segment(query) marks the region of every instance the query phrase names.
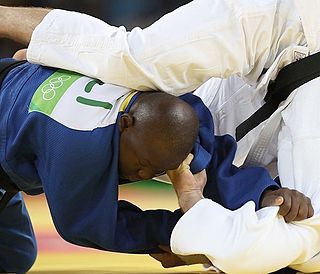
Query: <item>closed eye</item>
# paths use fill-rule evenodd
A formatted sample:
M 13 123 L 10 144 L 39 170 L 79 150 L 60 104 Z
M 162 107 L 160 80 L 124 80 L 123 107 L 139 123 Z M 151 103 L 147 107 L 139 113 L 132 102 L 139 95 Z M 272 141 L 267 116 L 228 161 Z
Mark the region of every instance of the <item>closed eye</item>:
M 166 171 L 160 171 L 162 172 L 155 173 L 154 177 L 156 177 L 166 174 Z

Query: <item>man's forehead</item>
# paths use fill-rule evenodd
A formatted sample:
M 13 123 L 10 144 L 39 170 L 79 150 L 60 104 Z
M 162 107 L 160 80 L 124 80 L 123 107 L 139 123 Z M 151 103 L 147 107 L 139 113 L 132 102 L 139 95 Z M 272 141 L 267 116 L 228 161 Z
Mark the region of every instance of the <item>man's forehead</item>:
M 160 172 L 177 168 L 181 163 L 184 159 L 183 157 L 178 157 L 177 155 L 164 153 L 160 153 L 160 155 L 156 156 L 150 158 L 149 162 L 150 166 L 154 171 L 159 172 Z
M 157 139 L 157 136 L 148 140 L 148 141 L 142 137 L 143 138 L 136 138 L 139 136 L 135 136 L 135 145 L 136 145 L 135 149 L 137 153 L 136 154 L 141 165 L 147 167 L 151 167 L 154 171 L 161 172 L 165 170 L 174 169 L 178 167 L 187 155 L 178 155 L 168 148 L 162 141 Z

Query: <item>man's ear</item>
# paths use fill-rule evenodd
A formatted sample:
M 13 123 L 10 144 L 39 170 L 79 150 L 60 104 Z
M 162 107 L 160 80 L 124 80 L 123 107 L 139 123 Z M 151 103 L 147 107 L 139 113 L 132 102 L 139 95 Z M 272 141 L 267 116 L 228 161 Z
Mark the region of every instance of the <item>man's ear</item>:
M 118 123 L 121 134 L 125 129 L 130 127 L 133 126 L 134 122 L 133 116 L 128 113 L 123 113 L 125 114 L 122 114 L 120 118 Z

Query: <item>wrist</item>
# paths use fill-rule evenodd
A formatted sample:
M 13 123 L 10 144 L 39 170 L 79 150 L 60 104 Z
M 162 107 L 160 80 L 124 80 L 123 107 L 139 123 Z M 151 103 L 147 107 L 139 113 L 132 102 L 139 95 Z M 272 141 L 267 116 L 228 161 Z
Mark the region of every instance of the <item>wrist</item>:
M 260 197 L 259 206 L 259 208 L 261 208 L 265 206 L 264 201 L 264 199 L 268 197 L 270 194 L 270 193 L 274 192 L 274 191 L 279 189 L 278 187 L 274 187 L 270 186 L 272 187 L 267 187 L 262 193 Z
M 202 199 L 204 199 L 204 197 L 201 191 L 199 190 L 190 190 L 192 191 L 187 191 L 183 192 L 178 195 L 178 199 L 179 205 L 184 213 L 188 211 L 191 208 L 199 201 Z

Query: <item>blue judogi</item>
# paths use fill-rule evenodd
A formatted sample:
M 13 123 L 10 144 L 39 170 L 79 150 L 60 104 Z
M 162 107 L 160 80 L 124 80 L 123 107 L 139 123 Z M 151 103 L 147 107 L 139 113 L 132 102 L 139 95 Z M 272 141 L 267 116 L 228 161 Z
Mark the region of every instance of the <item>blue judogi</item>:
M 214 136 L 214 129 L 213 120 L 209 111 L 204 105 L 199 97 L 189 94 L 179 97 L 191 105 L 199 117 L 200 123 L 199 135 L 196 143 L 194 147 L 194 154 L 197 155 L 191 166 L 191 170 L 195 173 L 203 169 L 203 165 L 206 165 L 207 173 L 207 183 L 204 192 L 204 197 L 212 199 L 229 209 L 233 210 L 238 208 L 250 200 L 254 201 L 256 205 L 256 209 L 260 209 L 260 198 L 264 190 L 268 189 L 278 189 L 279 185 L 272 180 L 268 172 L 264 168 L 256 167 L 238 168 L 232 164 L 236 153 L 237 145 L 233 137 L 229 135 L 219 136 Z M 199 167 L 197 169 L 197 163 L 201 163 Z
M 14 196 L 0 215 L 0 272 L 22 273 L 25 273 L 33 264 L 36 258 L 37 252 L 36 242 L 31 222 L 20 192 Z M 2 191 L 0 191 L 0 198 L 2 195 Z
M 118 173 L 119 147 L 120 134 L 117 124 L 118 117 L 124 112 L 128 112 L 139 93 L 131 93 L 125 88 L 102 83 L 76 73 L 26 63 L 11 70 L 3 82 L 0 97 L 0 163 L 15 185 L 28 194 L 37 194 L 45 192 L 52 217 L 59 234 L 68 241 L 79 245 L 118 252 L 141 253 L 158 252 L 158 245 L 168 245 L 172 229 L 181 215 L 180 211 L 171 212 L 167 210 L 142 210 L 127 201 L 118 201 L 118 185 L 122 183 Z M 193 106 L 200 120 L 200 132 L 193 152 L 195 156 L 191 166 L 192 172 L 197 172 L 209 166 L 208 175 L 209 181 L 206 192 L 207 197 L 215 197 L 218 192 L 222 204 L 230 208 L 236 208 L 250 200 L 254 200 L 258 206 L 261 194 L 265 189 L 277 186 L 265 170 L 257 168 L 242 170 L 232 166 L 235 146 L 234 140 L 228 136 L 215 139 L 212 119 L 209 111 L 197 96 L 190 94 L 180 97 Z M 7 256 L 0 249 L 0 257 Z M 25 237 L 31 237 L 24 229 Z

